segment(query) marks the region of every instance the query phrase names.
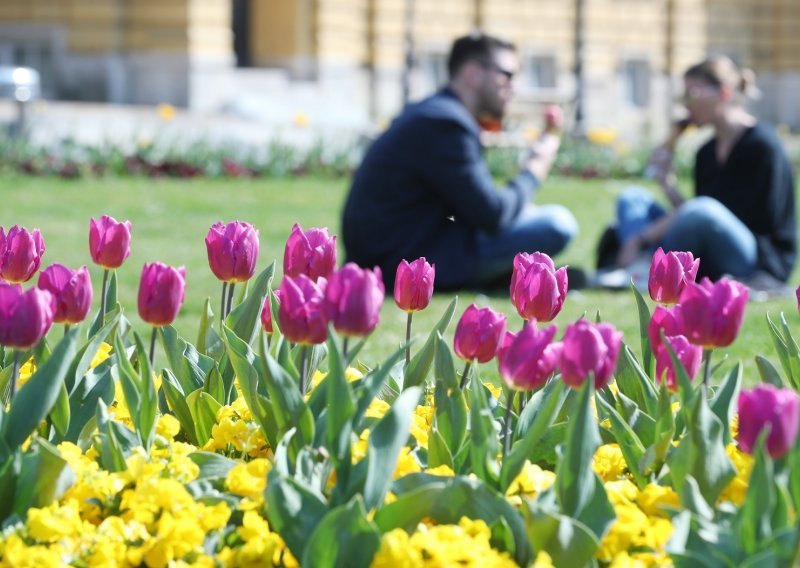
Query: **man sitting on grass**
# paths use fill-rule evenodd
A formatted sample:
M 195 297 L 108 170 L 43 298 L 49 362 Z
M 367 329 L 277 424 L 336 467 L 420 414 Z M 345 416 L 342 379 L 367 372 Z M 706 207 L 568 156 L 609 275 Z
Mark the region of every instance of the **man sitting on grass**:
M 576 219 L 566 208 L 558 205 L 534 206 L 530 201 L 551 168 L 560 144 L 558 115 L 550 118 L 543 135 L 532 144 L 521 172 L 502 189 L 496 187 L 482 154 L 479 119 L 502 119 L 513 95 L 513 78 L 520 66 L 513 44 L 485 35 L 473 34 L 454 41 L 448 61 L 449 82 L 445 88 L 433 96 L 405 108 L 386 131 L 371 146 L 357 172 L 344 209 L 342 232 L 348 260 L 366 267 L 380 266 L 388 289 L 392 288 L 397 266 L 402 259 L 412 260 L 422 256 L 435 265 L 437 290 L 490 286 L 509 276 L 516 253 L 540 251 L 552 256 L 563 250 L 578 232 Z

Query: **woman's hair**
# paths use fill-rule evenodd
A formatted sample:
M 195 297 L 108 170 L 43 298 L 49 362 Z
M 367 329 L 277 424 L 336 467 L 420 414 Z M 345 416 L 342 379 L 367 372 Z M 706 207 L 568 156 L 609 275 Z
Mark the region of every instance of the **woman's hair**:
M 728 56 L 718 54 L 709 56 L 704 60 L 690 67 L 684 74 L 684 78 L 693 78 L 701 80 L 715 87 L 727 86 L 742 99 L 758 99 L 761 93 L 755 84 L 755 74 L 751 69 L 738 67 Z

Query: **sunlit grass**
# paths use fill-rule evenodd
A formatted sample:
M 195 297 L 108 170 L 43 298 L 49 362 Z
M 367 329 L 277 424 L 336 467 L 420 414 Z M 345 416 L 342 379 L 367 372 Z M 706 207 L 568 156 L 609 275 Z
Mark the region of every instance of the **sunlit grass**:
M 142 264 L 155 261 L 187 267 L 186 301 L 175 327 L 188 341 L 195 342 L 201 310 L 207 297 L 211 299 L 212 310 L 217 308 L 221 287 L 208 268 L 204 239 L 209 227 L 216 221 L 244 220 L 253 223 L 261 233 L 260 271 L 276 260 L 279 279 L 284 245 L 295 221 L 305 228 L 323 225 L 340 234 L 340 212 L 349 181 L 313 179 L 245 180 L 202 179 L 194 180 L 116 178 L 69 181 L 51 178 L 15 177 L 0 179 L 0 225 L 7 228 L 14 224 L 41 229 L 47 245 L 43 266 L 57 261 L 72 267 L 88 264 L 95 287 L 95 311 L 99 306 L 100 270 L 92 264 L 88 251 L 88 227 L 90 217 L 105 214 L 133 222 L 132 255 L 118 271 L 120 300 L 135 329 L 146 330 L 136 311 L 136 295 Z M 582 229 L 577 241 L 555 262 L 593 269 L 595 243 L 606 224 L 613 217 L 614 197 L 627 182 L 596 180 L 553 179 L 548 182 L 537 197 L 539 203 L 562 203 L 574 211 Z M 570 322 L 582 316 L 610 321 L 624 332 L 626 342 L 638 353 L 638 316 L 632 292 L 571 291 L 562 313 L 555 319 L 561 330 Z M 745 363 L 745 381 L 756 382 L 755 354 L 764 353 L 778 366 L 764 318 L 768 311 L 775 319 L 784 311 L 791 329 L 800 329 L 796 305 L 792 298 L 749 304 L 742 333 L 732 347 L 722 351 L 730 361 L 741 360 Z M 368 342 L 360 358 L 372 365 L 396 350 L 404 338 L 406 316 L 395 307 L 389 289 L 377 333 Z M 471 302 L 491 306 L 508 314 L 510 329 L 518 329 L 522 322 L 502 291 L 488 296 L 473 292 L 459 293 L 456 319 Z M 413 327 L 420 342 L 454 296 L 448 294 L 435 296 L 430 308 L 415 315 Z M 483 372 L 488 376 L 497 377 L 494 364 L 487 364 Z M 455 320 L 449 329 L 447 340 L 451 342 Z

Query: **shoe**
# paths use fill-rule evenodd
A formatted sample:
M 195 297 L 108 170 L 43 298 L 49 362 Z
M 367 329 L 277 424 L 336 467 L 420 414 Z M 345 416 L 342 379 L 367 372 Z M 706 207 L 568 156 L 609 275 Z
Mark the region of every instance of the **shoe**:
M 592 287 L 597 288 L 613 290 L 626 290 L 630 288 L 631 281 L 640 292 L 645 293 L 648 291 L 649 278 L 649 272 L 652 258 L 648 255 L 642 255 L 627 267 L 612 267 L 598 270 L 592 279 Z

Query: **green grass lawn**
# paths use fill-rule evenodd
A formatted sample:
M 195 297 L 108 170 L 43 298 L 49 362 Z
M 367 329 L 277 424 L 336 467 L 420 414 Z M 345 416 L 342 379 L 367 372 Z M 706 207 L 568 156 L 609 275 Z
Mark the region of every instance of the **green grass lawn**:
M 101 271 L 92 264 L 88 251 L 88 219 L 106 214 L 132 222 L 132 253 L 118 272 L 121 301 L 128 317 L 139 331 L 146 330 L 136 311 L 136 295 L 142 264 L 155 261 L 187 267 L 186 302 L 175 325 L 184 338 L 195 343 L 200 312 L 207 296 L 216 311 L 221 287 L 208 268 L 204 238 L 210 226 L 217 221 L 247 220 L 261 231 L 260 270 L 282 257 L 284 244 L 295 221 L 304 227 L 325 226 L 339 234 L 339 215 L 348 184 L 347 180 L 298 179 L 258 180 L 102 178 L 72 181 L 50 178 L 0 177 L 0 225 L 7 228 L 14 224 L 41 229 L 47 248 L 42 267 L 57 261 L 72 267 L 88 264 L 95 287 L 95 311 L 98 306 Z M 580 221 L 581 233 L 577 241 L 556 262 L 592 269 L 595 243 L 607 222 L 613 217 L 614 197 L 628 183 L 610 180 L 576 180 L 551 178 L 537 197 L 537 203 L 562 203 L 569 207 Z M 561 331 L 570 322 L 584 315 L 593 319 L 597 312 L 624 332 L 626 340 L 638 354 L 638 316 L 632 292 L 590 291 L 571 291 L 561 314 L 555 320 Z M 753 357 L 761 352 L 778 365 L 764 319 L 768 312 L 775 318 L 783 311 L 792 329 L 799 329 L 796 303 L 791 299 L 783 299 L 749 304 L 742 333 L 734 345 L 724 351 L 731 361 L 742 360 L 745 365 L 745 381 L 751 383 L 758 381 Z M 405 337 L 405 314 L 397 309 L 388 291 L 379 327 L 360 357 L 370 365 L 392 353 Z M 522 324 L 504 293 L 488 296 L 464 292 L 459 294 L 456 320 L 469 304 L 489 305 L 508 314 L 511 330 Z M 415 335 L 423 335 L 438 319 L 453 295 L 437 295 L 428 309 L 414 316 Z M 495 365 L 487 365 L 483 373 L 496 377 Z M 452 340 L 453 322 L 448 339 Z

